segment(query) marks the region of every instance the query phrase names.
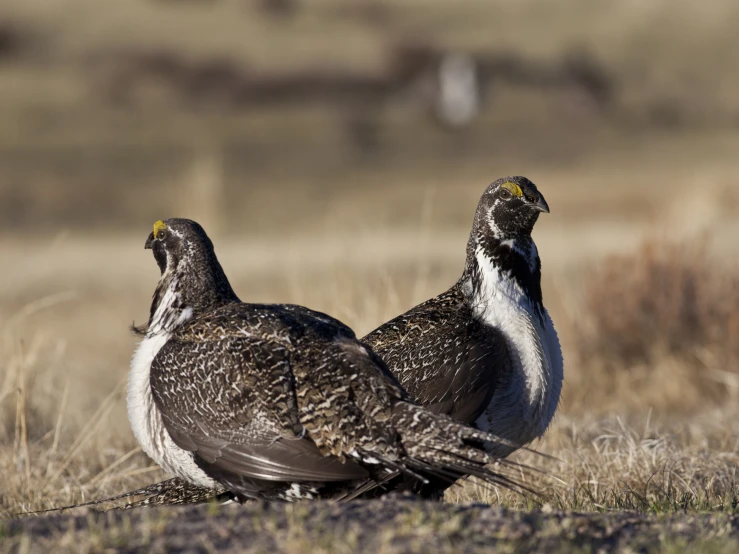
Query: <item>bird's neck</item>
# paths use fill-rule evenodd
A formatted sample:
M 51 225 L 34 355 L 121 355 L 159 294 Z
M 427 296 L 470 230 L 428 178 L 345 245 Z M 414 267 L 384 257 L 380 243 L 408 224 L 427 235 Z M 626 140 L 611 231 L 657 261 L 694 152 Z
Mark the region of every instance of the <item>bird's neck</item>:
M 543 308 L 541 285 L 541 265 L 536 246 L 530 236 L 511 238 L 502 238 L 490 235 L 478 236 L 473 232 L 468 243 L 466 263 L 462 279 L 466 286 L 469 299 L 486 305 L 495 301 L 493 297 L 499 294 L 512 295 L 527 303 L 535 312 L 540 312 Z
M 510 437 L 517 441 L 527 442 L 543 433 L 554 415 L 559 399 L 563 373 L 562 353 L 552 321 L 542 303 L 540 280 L 540 263 L 534 242 L 530 238 L 509 241 L 492 240 L 473 243 L 461 283 L 465 297 L 475 318 L 484 325 L 503 335 L 507 343 L 513 375 L 504 395 L 508 398 L 497 407 L 501 411 L 492 420 L 510 422 L 511 429 L 516 428 L 518 434 Z M 505 404 L 513 398 L 521 399 L 512 406 Z M 494 428 L 495 432 L 507 432 L 504 424 L 503 428 Z
M 165 332 L 170 333 L 190 319 L 229 303 L 240 301 L 237 297 L 216 259 L 214 265 L 206 272 L 199 272 L 167 268 L 162 275 L 153 296 L 147 333 L 151 335 Z

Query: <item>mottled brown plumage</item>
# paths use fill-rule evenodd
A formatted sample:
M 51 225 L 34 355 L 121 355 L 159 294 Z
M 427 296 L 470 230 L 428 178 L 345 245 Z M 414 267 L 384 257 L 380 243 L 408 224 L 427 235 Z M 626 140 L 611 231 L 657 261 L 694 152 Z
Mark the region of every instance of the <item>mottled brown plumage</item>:
M 502 475 L 484 466 L 495 460 L 482 447 L 499 439 L 416 406 L 381 360 L 348 327 L 329 316 L 299 306 L 246 304 L 238 300 L 216 259 L 211 242 L 196 222 L 173 218 L 157 224 L 146 245 L 153 250 L 162 275 L 155 294 L 144 340 L 133 360 L 129 391 L 129 414 L 136 435 L 145 451 L 164 468 L 192 484 L 206 488 L 223 487 L 239 498 L 294 500 L 304 498 L 350 498 L 363 494 L 377 494 L 379 486 L 400 473 L 423 482 L 429 477 L 450 480 L 472 473 L 492 483 L 514 486 Z

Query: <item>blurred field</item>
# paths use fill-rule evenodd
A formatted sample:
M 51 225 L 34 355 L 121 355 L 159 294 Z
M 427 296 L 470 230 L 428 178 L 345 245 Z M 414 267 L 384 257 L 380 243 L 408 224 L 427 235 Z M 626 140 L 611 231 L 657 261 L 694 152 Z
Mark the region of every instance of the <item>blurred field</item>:
M 543 261 L 545 301 L 564 343 L 566 380 L 562 405 L 551 431 L 533 447 L 557 459 L 515 455 L 556 477 L 527 477 L 544 495 L 540 500 L 468 486 L 448 493 L 449 502 L 483 501 L 518 509 L 657 512 L 737 510 L 739 362 L 739 72 L 739 8 L 733 2 L 624 2 L 466 1 L 455 7 L 433 0 L 284 2 L 288 11 L 263 8 L 273 2 L 134 0 L 113 4 L 82 0 L 5 0 L 0 7 L 0 329 L 0 516 L 115 494 L 165 477 L 137 448 L 126 419 L 123 388 L 135 340 L 126 328 L 145 319 L 159 271 L 143 244 L 154 220 L 175 216 L 197 218 L 210 233 L 227 274 L 243 301 L 297 302 L 341 318 L 361 334 L 451 285 L 462 270 L 466 239 L 479 195 L 490 181 L 505 174 L 525 174 L 537 184 L 553 210 L 538 222 L 534 235 Z M 496 57 L 510 54 L 536 78 L 523 84 L 492 76 L 479 114 L 466 128 L 447 129 L 433 119 L 416 83 L 376 96 L 238 103 L 227 88 L 186 89 L 181 78 L 166 80 L 141 69 L 141 59 L 164 59 L 180 76 L 219 66 L 204 82 L 250 83 L 319 71 L 361 79 L 384 78 L 400 44 Z M 535 76 L 556 73 L 573 59 L 586 59 L 608 83 L 609 98 L 601 105 L 574 84 Z
M 732 180 L 739 120 L 739 40 L 734 32 L 739 12 L 734 2 L 718 0 L 705 4 L 659 0 L 648 3 L 572 0 L 555 6 L 544 0 L 465 1 L 453 8 L 439 1 L 251 0 L 184 1 L 131 0 L 112 7 L 90 0 L 6 0 L 0 8 L 0 38 L 5 29 L 5 47 L 0 46 L 0 227 L 54 233 L 63 228 L 87 229 L 92 226 L 128 230 L 170 213 L 199 212 L 194 206 L 206 205 L 225 230 L 272 236 L 298 228 L 325 231 L 328 224 L 356 225 L 355 209 L 364 212 L 359 225 L 414 226 L 421 192 L 430 186 L 450 213 L 438 213 L 433 228 L 467 225 L 471 203 L 485 182 L 500 174 L 525 173 L 555 192 L 563 181 L 579 181 L 570 203 L 558 202 L 560 216 L 600 220 L 608 210 L 622 218 L 664 209 L 664 192 L 709 182 L 722 205 L 737 202 Z M 414 58 L 405 63 L 418 66 L 409 77 L 375 91 L 374 82 L 397 74 L 398 57 L 406 51 L 459 52 L 501 62 L 490 69 L 479 115 L 466 127 L 451 133 L 434 122 L 428 90 L 437 70 Z M 321 76 L 364 84 L 353 94 L 332 90 L 305 98 L 299 92 Z M 272 102 L 250 96 L 255 88 L 293 77 L 295 94 Z M 194 199 L 188 175 L 203 172 L 222 192 L 213 199 Z M 259 6 L 283 3 L 294 8 L 274 14 Z M 603 100 L 584 84 L 602 80 Z M 580 80 L 556 76 L 572 65 Z

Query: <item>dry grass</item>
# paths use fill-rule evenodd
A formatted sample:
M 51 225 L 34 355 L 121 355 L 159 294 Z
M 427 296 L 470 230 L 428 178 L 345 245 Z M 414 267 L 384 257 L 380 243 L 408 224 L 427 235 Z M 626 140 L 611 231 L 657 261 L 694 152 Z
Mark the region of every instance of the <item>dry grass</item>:
M 598 356 L 613 367 L 627 367 L 638 364 L 650 364 L 666 356 L 683 357 L 696 364 L 706 361 L 715 367 L 736 367 L 739 362 L 739 279 L 712 258 L 709 251 L 710 242 L 706 239 L 683 242 L 649 241 L 635 254 L 612 256 L 585 284 L 587 323 L 580 326 L 577 341 L 578 353 L 584 357 Z
M 519 452 L 514 459 L 544 471 L 548 476 L 528 472 L 522 478 L 543 493 L 540 498 L 518 496 L 504 491 L 490 491 L 472 484 L 450 491 L 448 501 L 482 501 L 517 508 L 548 507 L 559 510 L 601 511 L 618 510 L 665 512 L 680 510 L 737 510 L 739 452 L 735 382 L 707 385 L 701 378 L 707 370 L 705 359 L 691 354 L 704 350 L 735 364 L 726 324 L 735 315 L 725 303 L 734 285 L 733 274 L 716 269 L 704 254 L 703 242 L 675 246 L 668 243 L 650 244 L 628 256 L 607 260 L 585 281 L 582 305 L 554 315 L 566 340 L 567 378 L 563 407 L 551 430 L 534 448 L 555 458 Z M 7 315 L 2 331 L 3 377 L 0 381 L 0 482 L 2 515 L 56 506 L 117 493 L 163 477 L 138 449 L 125 424 L 122 390 L 128 348 L 89 350 L 98 364 L 107 356 L 124 361 L 105 379 L 95 384 L 97 373 L 68 367 L 70 354 L 78 361 L 80 346 L 68 349 L 65 338 L 51 335 L 56 311 L 66 327 L 70 317 L 106 321 L 132 297 L 140 296 L 130 311 L 144 314 L 148 294 L 135 283 L 117 303 L 101 311 L 101 306 L 89 303 L 64 315 L 80 299 L 68 291 L 39 299 Z M 250 296 L 301 302 L 334 313 L 363 331 L 440 289 L 454 271 L 437 273 L 426 268 L 365 271 L 337 266 L 332 274 L 305 272 L 303 281 L 290 277 L 285 281 L 255 276 L 254 270 L 236 265 L 235 286 L 248 278 Z M 94 344 L 74 331 L 69 338 L 86 349 Z M 227 269 L 237 255 L 227 247 L 221 249 Z M 105 275 L 119 288 L 111 268 L 102 268 L 95 276 Z M 587 333 L 567 313 L 588 322 Z M 653 304 L 649 290 L 665 296 Z M 688 348 L 675 338 L 683 335 L 691 341 Z M 144 273 L 155 280 L 154 269 Z M 134 263 L 124 256 L 120 264 Z
M 625 400 L 616 395 L 604 398 L 584 383 L 580 374 L 575 375 L 575 386 L 585 385 L 576 393 L 580 403 L 587 397 L 597 399 L 605 409 L 647 406 L 661 412 L 694 412 L 708 405 L 735 401 L 739 392 L 739 279 L 735 269 L 711 253 L 711 241 L 705 237 L 677 242 L 650 239 L 634 253 L 611 256 L 589 274 L 583 285 L 583 309 L 579 317 L 572 321 L 573 363 L 578 367 L 587 367 L 601 376 L 597 385 L 606 391 L 627 388 L 640 392 Z M 584 403 L 583 410 L 592 408 Z
M 105 493 L 129 485 L 134 477 L 158 470 L 137 453 L 141 450 L 128 438 L 122 440 L 111 435 L 109 428 L 112 422 L 111 413 L 122 401 L 122 383 L 94 402 L 95 408 L 88 413 L 82 406 L 79 390 L 70 392 L 69 381 L 59 372 L 63 366 L 64 341 L 51 339 L 41 334 L 34 335 L 28 343 L 13 336 L 12 330 L 5 328 L 3 332 L 5 369 L 0 394 L 2 425 L 0 429 L 0 469 L 3 475 L 0 499 L 4 516 L 17 511 L 19 499 L 26 506 L 36 504 L 51 506 L 60 500 L 81 500 L 91 493 Z M 10 326 L 42 306 L 49 310 L 57 299 L 49 298 L 8 319 Z M 69 421 L 70 411 L 75 418 Z
M 547 474 L 522 474 L 522 478 L 541 494 L 541 498 L 526 498 L 506 492 L 486 490 L 475 484 L 466 484 L 463 490 L 449 491 L 447 499 L 451 501 L 480 501 L 522 509 L 542 508 L 560 511 L 630 511 L 656 513 L 668 513 L 676 511 L 737 511 L 739 507 L 739 442 L 737 436 L 736 413 L 732 410 L 716 410 L 678 423 L 655 424 L 650 421 L 651 415 L 633 417 L 630 425 L 617 416 L 590 422 L 585 418 L 560 417 L 542 440 L 534 446 L 536 450 L 557 457 L 552 460 L 542 460 L 534 453 L 519 452 L 512 458 L 518 462 L 545 470 Z

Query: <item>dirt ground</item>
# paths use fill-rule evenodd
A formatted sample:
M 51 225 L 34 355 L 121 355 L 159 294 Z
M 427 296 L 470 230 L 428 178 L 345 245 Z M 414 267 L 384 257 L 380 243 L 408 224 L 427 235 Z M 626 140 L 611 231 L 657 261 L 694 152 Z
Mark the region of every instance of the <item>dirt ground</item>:
M 280 504 L 261 504 L 155 509 L 129 512 L 87 513 L 11 521 L 2 524 L 4 551 L 31 552 L 41 551 L 86 552 L 112 551 L 123 552 L 311 552 L 322 553 L 379 552 L 387 554 L 405 552 L 534 552 L 548 553 L 591 552 L 701 552 L 730 553 L 739 548 L 739 516 L 726 514 L 680 513 L 659 516 L 625 512 L 600 514 L 544 511 L 521 512 L 482 504 L 454 505 L 396 499 L 360 501 L 349 504 L 317 503 L 292 506 Z

